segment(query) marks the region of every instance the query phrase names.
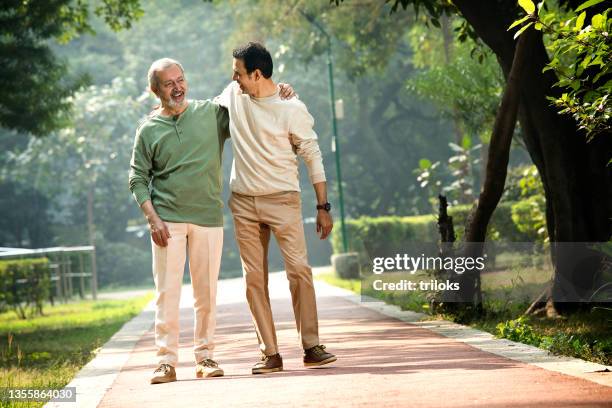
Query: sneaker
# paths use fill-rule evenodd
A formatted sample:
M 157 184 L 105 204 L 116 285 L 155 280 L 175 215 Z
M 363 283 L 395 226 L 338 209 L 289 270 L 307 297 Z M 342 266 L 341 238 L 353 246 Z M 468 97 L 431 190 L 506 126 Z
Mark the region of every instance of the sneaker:
M 337 360 L 336 356 L 326 351 L 324 345 L 317 345 L 304 351 L 304 355 L 303 360 L 305 367 L 312 367 L 319 366 L 331 363 Z
M 282 371 L 283 369 L 283 364 L 282 359 L 279 353 L 269 356 L 263 355 L 260 362 L 255 364 L 252 369 L 252 374 L 261 374 Z
M 177 380 L 175 371 L 174 367 L 168 364 L 160 364 L 158 368 L 155 371 L 153 376 L 150 381 L 151 384 L 157 384 L 164 383 L 173 382 Z
M 218 363 L 211 359 L 204 359 L 196 364 L 196 374 L 197 378 L 210 377 L 219 377 L 224 375 L 224 371 L 218 367 Z

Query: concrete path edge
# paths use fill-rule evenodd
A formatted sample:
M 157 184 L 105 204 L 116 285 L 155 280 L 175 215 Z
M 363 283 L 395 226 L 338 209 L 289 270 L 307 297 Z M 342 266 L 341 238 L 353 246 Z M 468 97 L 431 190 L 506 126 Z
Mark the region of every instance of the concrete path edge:
M 57 402 L 49 402 L 43 406 L 47 408 L 96 408 L 106 393 L 110 389 L 119 373 L 123 367 L 137 343 L 152 326 L 154 321 L 155 300 L 152 300 L 141 313 L 130 320 L 102 346 L 93 359 L 81 369 L 70 383 L 65 387 L 76 387 L 77 403 Z

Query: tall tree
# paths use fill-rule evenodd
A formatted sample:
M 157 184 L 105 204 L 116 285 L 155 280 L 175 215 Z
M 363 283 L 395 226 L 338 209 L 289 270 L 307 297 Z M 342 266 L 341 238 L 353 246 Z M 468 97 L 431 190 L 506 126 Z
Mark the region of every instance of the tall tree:
M 552 301 L 559 301 L 565 298 L 562 282 L 570 282 L 581 298 L 588 298 L 597 273 L 597 268 L 584 268 L 579 271 L 575 270 L 556 253 L 554 242 L 593 242 L 609 240 L 612 234 L 612 168 L 606 165 L 612 154 L 612 137 L 598 137 L 588 143 L 583 131 L 579 130 L 575 121 L 570 115 L 560 115 L 558 111 L 548 100 L 549 96 L 559 96 L 562 91 L 553 85 L 559 80 L 551 70 L 544 70 L 550 61 L 547 53 L 542 34 L 538 32 L 529 36 L 526 46 L 529 51 L 520 85 L 520 103 L 518 115 L 526 147 L 542 178 L 546 199 L 546 214 L 548 233 L 553 246 L 553 261 L 555 268 L 555 276 L 552 293 Z M 393 8 L 413 6 L 418 10 L 426 9 L 435 23 L 444 12 L 457 12 L 469 23 L 470 31 L 487 45 L 495 54 L 506 77 L 510 74 L 516 47 L 512 32 L 506 30 L 519 15 L 519 8 L 513 0 L 455 0 L 452 7 L 448 2 L 428 0 L 395 0 Z M 561 311 L 573 311 L 579 305 L 568 302 L 556 302 L 555 306 Z M 580 2 L 569 0 L 560 2 L 563 7 L 577 8 Z
M 93 32 L 89 19 L 92 7 L 95 14 L 104 18 L 108 25 L 116 30 L 130 27 L 132 20 L 139 17 L 141 12 L 138 0 L 101 0 L 94 8 L 87 1 L 57 0 L 42 1 L 8 0 L 3 2 L 0 14 L 0 86 L 3 90 L 0 96 L 0 126 L 38 135 L 44 135 L 59 127 L 64 123 L 62 114 L 67 112 L 70 105 L 67 99 L 83 82 L 83 78 L 70 78 L 65 63 L 59 60 L 49 47 L 48 40 L 53 39 L 66 41 L 83 32 Z

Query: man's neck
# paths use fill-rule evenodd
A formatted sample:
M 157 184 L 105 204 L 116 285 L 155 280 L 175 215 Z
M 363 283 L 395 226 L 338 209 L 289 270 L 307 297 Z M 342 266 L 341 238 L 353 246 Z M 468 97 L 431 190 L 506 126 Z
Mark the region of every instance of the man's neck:
M 188 102 L 186 100 L 184 103 L 178 106 L 173 106 L 175 107 L 164 105 L 162 105 L 161 115 L 166 116 L 176 116 L 181 114 L 186 110 L 188 106 Z
M 277 93 L 277 86 L 273 80 L 269 79 L 264 81 L 261 85 L 251 96 L 255 98 L 263 98 L 267 97 L 272 96 Z

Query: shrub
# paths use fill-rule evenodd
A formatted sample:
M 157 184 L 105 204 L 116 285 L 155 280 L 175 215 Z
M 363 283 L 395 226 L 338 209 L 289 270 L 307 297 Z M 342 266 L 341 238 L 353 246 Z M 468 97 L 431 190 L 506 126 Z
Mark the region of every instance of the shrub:
M 344 254 L 339 254 L 333 255 L 331 259 L 334 270 L 337 276 L 343 279 L 360 279 L 359 259 L 359 255 L 356 253 L 346 253 Z
M 526 317 L 520 317 L 514 320 L 510 320 L 500 323 L 496 326 L 498 337 L 505 338 L 514 341 L 536 346 L 537 347 L 541 345 L 542 337 L 535 333 L 533 329 L 527 322 Z
M 396 251 L 407 242 L 433 243 L 438 242 L 437 221 L 433 215 L 421 215 L 404 217 L 394 216 L 369 217 L 347 220 L 346 224 L 349 246 L 349 250 L 360 253 L 360 263 L 365 266 L 370 262 L 368 254 L 383 254 Z M 489 228 L 488 236 L 490 240 L 502 238 L 507 241 L 522 242 L 529 241 L 529 235 L 519 230 L 512 219 L 512 203 L 501 203 L 494 212 Z M 457 240 L 461 239 L 470 212 L 472 207 L 467 205 L 450 207 L 449 213 L 453 218 Z M 342 253 L 342 241 L 339 229 L 333 231 L 331 240 L 334 253 Z
M 14 310 L 20 318 L 25 319 L 30 315 L 43 314 L 43 302 L 49 297 L 51 284 L 49 262 L 47 258 L 35 258 L 31 259 L 11 260 L 0 261 L 0 304 Z

